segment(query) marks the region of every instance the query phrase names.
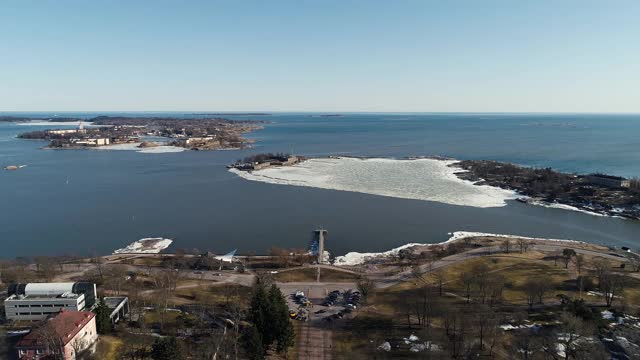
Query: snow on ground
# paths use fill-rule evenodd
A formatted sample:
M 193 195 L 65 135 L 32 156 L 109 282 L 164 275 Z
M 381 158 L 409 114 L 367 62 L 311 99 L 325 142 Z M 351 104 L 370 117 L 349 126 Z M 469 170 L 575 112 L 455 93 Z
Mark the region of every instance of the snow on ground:
M 383 252 L 373 253 L 368 253 L 350 252 L 342 256 L 335 257 L 334 265 L 341 265 L 350 266 L 362 264 L 368 260 L 396 255 L 401 250 L 417 246 L 421 246 L 425 247 L 437 245 L 441 245 L 466 238 L 483 237 L 517 238 L 521 238 L 529 240 L 561 242 L 583 243 L 579 241 L 563 239 L 551 239 L 527 237 L 517 235 L 499 234 L 476 232 L 457 231 L 449 234 L 450 238 L 444 242 L 432 244 L 411 243 Z
M 116 144 L 96 147 L 95 150 L 110 151 L 135 151 L 141 153 L 166 153 L 181 152 L 186 150 L 185 148 L 173 146 L 163 145 L 158 145 L 160 146 L 142 148 L 138 147 L 141 143 L 128 143 L 124 144 Z
M 485 185 L 476 185 L 472 182 L 460 179 L 454 174 L 463 170 L 448 166 L 457 162 L 453 160 L 421 159 L 402 160 L 383 158 L 372 158 L 368 159 L 341 157 L 310 159 L 294 166 L 274 167 L 251 172 L 233 169 L 229 170 L 248 180 L 277 184 L 302 186 L 363 193 L 375 195 L 399 198 L 432 201 L 454 205 L 484 208 L 506 206 L 506 201 L 517 197 L 515 192 Z
M 528 203 L 532 205 L 540 206 L 550 208 L 560 209 L 564 210 L 580 212 L 594 216 L 605 217 L 609 217 L 609 215 L 602 214 L 582 209 L 570 205 L 555 203 L 550 203 L 542 201 L 530 200 Z
M 130 244 L 124 248 L 115 250 L 113 253 L 116 254 L 122 254 L 141 253 L 139 254 L 148 253 L 159 253 L 163 250 L 167 248 L 172 244 L 173 240 L 169 239 L 161 238 L 144 238 Z

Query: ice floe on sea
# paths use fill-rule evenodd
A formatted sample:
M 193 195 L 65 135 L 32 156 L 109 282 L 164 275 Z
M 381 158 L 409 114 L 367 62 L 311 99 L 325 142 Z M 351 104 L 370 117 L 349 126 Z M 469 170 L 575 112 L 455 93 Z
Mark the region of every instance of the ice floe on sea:
M 130 244 L 124 248 L 115 250 L 113 253 L 116 254 L 122 254 L 126 253 L 131 254 L 131 253 L 140 254 L 149 253 L 147 254 L 159 253 L 163 250 L 167 248 L 172 244 L 173 240 L 169 239 L 161 238 L 144 238 Z
M 30 121 L 28 122 L 22 122 L 16 123 L 17 125 L 24 126 L 79 126 L 80 122 L 78 121 L 71 121 L 67 122 L 59 121 L 58 122 L 54 121 Z M 84 127 L 85 126 L 93 126 L 93 122 L 83 122 Z
M 484 208 L 506 206 L 506 200 L 516 199 L 516 192 L 485 185 L 475 185 L 471 182 L 459 178 L 454 174 L 463 170 L 449 166 L 457 161 L 451 160 L 425 159 L 404 160 L 381 158 L 371 158 L 367 159 L 344 157 L 311 159 L 294 166 L 268 168 L 251 172 L 239 171 L 231 168 L 231 171 L 246 179 L 274 184 L 294 185 L 362 193 L 399 198 L 432 201 L 454 205 L 469 206 Z

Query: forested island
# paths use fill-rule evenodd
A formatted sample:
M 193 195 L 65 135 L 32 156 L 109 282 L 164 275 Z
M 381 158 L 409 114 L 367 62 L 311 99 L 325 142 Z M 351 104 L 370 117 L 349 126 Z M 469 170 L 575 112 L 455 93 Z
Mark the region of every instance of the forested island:
M 263 128 L 264 121 L 248 120 L 242 120 L 236 121 L 223 118 L 197 118 L 145 117 L 121 117 L 100 116 L 85 120 L 93 127 L 85 128 L 81 119 L 68 120 L 81 122 L 77 129 L 55 129 L 29 132 L 18 135 L 23 139 L 37 139 L 50 141 L 49 148 L 59 149 L 92 147 L 128 143 L 140 143 L 145 136 L 163 137 L 171 140 L 166 145 L 181 147 L 193 150 L 212 150 L 236 148 L 247 148 L 253 141 L 242 137 L 246 133 Z M 143 142 L 148 148 L 151 142 Z
M 68 117 L 35 117 L 13 116 L 0 116 L 0 122 L 11 122 L 18 123 L 34 121 L 39 121 L 60 122 L 78 122 L 83 119 Z
M 467 171 L 455 173 L 459 178 L 472 181 L 479 185 L 489 185 L 515 191 L 529 198 L 518 199 L 523 202 L 542 204 L 559 204 L 571 206 L 579 209 L 604 215 L 619 216 L 635 219 L 640 219 L 640 179 L 636 178 L 631 179 L 603 174 L 579 175 L 559 172 L 548 168 L 541 169 L 518 166 L 513 164 L 486 160 L 464 160 L 451 165 Z

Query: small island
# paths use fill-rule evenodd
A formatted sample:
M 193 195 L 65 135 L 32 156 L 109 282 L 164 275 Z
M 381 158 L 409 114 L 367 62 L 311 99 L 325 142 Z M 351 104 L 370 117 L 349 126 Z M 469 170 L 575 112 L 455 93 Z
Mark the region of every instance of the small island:
M 205 150 L 238 149 L 249 147 L 253 140 L 243 138 L 244 134 L 260 129 L 265 122 L 252 120 L 231 120 L 223 118 L 202 118 L 138 117 L 121 117 L 100 116 L 86 120 L 92 127 L 85 127 L 82 119 L 70 119 L 67 121 L 77 121 L 80 125 L 75 129 L 53 129 L 41 131 L 34 131 L 21 134 L 17 137 L 24 139 L 49 140 L 48 148 L 57 149 L 78 149 L 111 145 L 134 143 L 139 143 L 141 148 L 158 146 L 159 144 L 142 139 L 146 137 L 160 137 L 169 139 L 166 145 L 180 147 L 192 150 Z M 19 118 L 25 121 L 38 120 Z
M 247 157 L 241 160 L 237 160 L 235 163 L 226 167 L 244 171 L 252 171 L 265 169 L 271 167 L 292 166 L 305 160 L 305 157 L 292 155 L 284 153 L 262 153 Z
M 464 160 L 451 165 L 466 170 L 455 174 L 462 179 L 472 181 L 477 185 L 488 185 L 516 191 L 524 196 L 518 201 L 539 205 L 563 205 L 572 207 L 576 209 L 608 216 L 617 216 L 634 219 L 640 219 L 640 179 L 636 178 L 631 179 L 598 173 L 585 175 L 578 175 L 559 172 L 549 168 L 539 169 L 520 166 L 508 163 L 484 160 Z

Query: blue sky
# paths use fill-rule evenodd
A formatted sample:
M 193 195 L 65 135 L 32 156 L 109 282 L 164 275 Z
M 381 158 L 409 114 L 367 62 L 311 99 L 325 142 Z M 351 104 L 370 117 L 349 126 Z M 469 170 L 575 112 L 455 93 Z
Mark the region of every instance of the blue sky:
M 0 4 L 0 111 L 145 111 L 215 110 L 224 111 L 327 111 L 604 112 L 640 112 L 640 1 L 544 1 L 524 1 L 334 0 L 133 1 L 3 0 Z

